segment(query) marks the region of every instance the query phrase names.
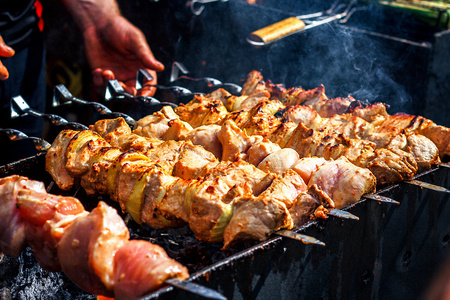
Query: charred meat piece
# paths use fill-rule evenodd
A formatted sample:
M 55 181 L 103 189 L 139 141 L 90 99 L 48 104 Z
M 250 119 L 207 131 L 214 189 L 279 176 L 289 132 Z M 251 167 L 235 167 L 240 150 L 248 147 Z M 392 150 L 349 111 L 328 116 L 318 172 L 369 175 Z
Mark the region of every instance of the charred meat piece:
M 88 172 L 81 177 L 80 184 L 85 190 L 88 195 L 103 194 L 107 194 L 108 190 L 107 186 L 108 172 L 109 169 L 122 153 L 119 148 L 109 147 L 105 147 L 96 152 L 93 156 L 90 161 L 90 167 Z
M 394 149 L 376 149 L 374 153 L 376 155 L 365 165 L 376 177 L 379 185 L 385 185 L 394 182 L 412 179 L 417 170 L 417 163 L 411 154 L 402 150 L 393 148 Z
M 198 127 L 202 125 L 215 124 L 221 121 L 223 117 L 227 114 L 227 110 L 224 105 L 220 99 L 212 99 L 207 96 L 201 95 L 195 95 L 193 100 L 185 105 L 181 105 L 175 109 L 175 111 L 181 120 L 187 122 L 194 128 Z
M 259 85 L 264 86 L 263 76 L 260 72 L 253 70 L 255 71 L 251 71 L 247 76 L 247 79 L 243 86 L 241 93 L 243 95 L 247 95 L 251 94 L 254 90 L 258 88 Z
M 92 157 L 94 153 L 102 148 L 110 146 L 101 136 L 94 132 L 89 130 L 85 130 L 77 133 L 70 141 L 67 147 L 65 154 L 65 167 L 69 174 L 73 176 L 79 176 L 85 174 L 89 169 L 89 162 Z
M 66 168 L 66 156 L 65 154 L 68 146 L 71 140 L 77 133 L 77 131 L 69 130 L 63 130 L 58 134 L 49 150 L 47 151 L 45 169 L 54 179 L 59 188 L 63 190 L 69 190 L 74 184 L 74 177 L 70 174 Z
M 111 146 L 119 148 L 122 151 L 136 150 L 137 151 L 147 151 L 151 149 L 156 145 L 160 143 L 161 141 L 153 138 L 147 137 L 132 133 L 130 128 L 123 118 L 118 118 L 114 119 L 106 119 L 97 121 L 94 125 L 90 126 L 90 129 L 100 134 Z
M 322 118 L 330 118 L 336 115 L 340 115 L 346 113 L 350 105 L 356 100 L 353 97 L 349 96 L 345 98 L 340 97 L 331 99 L 324 99 L 313 104 L 312 107 L 315 111 L 317 111 Z
M 287 89 L 283 96 L 283 103 L 288 106 L 293 105 L 313 105 L 316 103 L 324 101 L 329 98 L 325 94 L 325 88 L 322 84 L 320 86 L 310 90 L 305 90 L 301 88 L 297 87 Z

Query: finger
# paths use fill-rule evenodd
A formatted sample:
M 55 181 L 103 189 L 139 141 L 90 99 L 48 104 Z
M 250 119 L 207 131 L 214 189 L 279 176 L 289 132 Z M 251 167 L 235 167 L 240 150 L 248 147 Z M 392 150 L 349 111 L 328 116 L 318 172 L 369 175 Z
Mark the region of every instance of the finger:
M 146 96 L 150 97 L 154 96 L 155 92 L 156 92 L 156 88 L 154 87 L 143 87 L 137 91 L 137 96 Z
M 103 70 L 102 74 L 103 78 L 105 81 L 105 82 L 110 80 L 114 80 L 115 78 L 115 77 L 114 73 L 110 70 Z
M 142 33 L 134 36 L 135 38 L 134 44 L 131 46 L 133 47 L 136 54 L 136 55 L 141 62 L 145 68 L 148 68 L 156 71 L 159 72 L 164 70 L 164 65 L 155 58 L 150 48 L 144 35 Z
M 103 70 L 99 68 L 98 68 L 93 71 L 93 82 L 94 86 L 99 87 L 105 86 L 106 84 L 103 78 L 102 71 L 103 73 Z
M 15 53 L 15 51 L 10 47 L 6 45 L 2 37 L 0 35 L 0 56 L 5 57 L 12 57 Z
M 0 80 L 5 80 L 9 78 L 9 73 L 6 67 L 0 62 Z
M 134 96 L 135 96 L 137 91 L 136 92 L 136 88 L 132 86 L 128 86 L 123 82 L 119 82 L 123 89 L 128 93 Z

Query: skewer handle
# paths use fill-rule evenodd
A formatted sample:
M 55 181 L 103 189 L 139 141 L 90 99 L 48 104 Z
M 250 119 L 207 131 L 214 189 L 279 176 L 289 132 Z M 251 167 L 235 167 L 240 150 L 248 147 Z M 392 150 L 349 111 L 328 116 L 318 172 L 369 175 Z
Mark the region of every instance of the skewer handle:
M 109 116 L 114 118 L 123 117 L 127 123 L 132 127 L 134 126 L 136 122 L 133 118 L 126 114 L 119 112 L 112 112 L 109 108 L 102 104 L 97 102 L 93 102 L 87 101 L 74 97 L 70 92 L 65 86 L 61 84 L 56 86 L 54 92 L 53 103 L 53 107 L 61 105 L 61 103 L 65 104 L 76 103 L 82 105 L 87 105 L 92 107 L 101 115 Z
M 18 130 L 7 128 L 9 129 L 0 129 L 0 132 L 5 133 L 11 141 L 22 140 L 27 140 L 33 143 L 37 151 L 44 151 L 48 150 L 51 146 L 51 144 L 46 141 L 42 138 L 30 137 L 24 133 Z

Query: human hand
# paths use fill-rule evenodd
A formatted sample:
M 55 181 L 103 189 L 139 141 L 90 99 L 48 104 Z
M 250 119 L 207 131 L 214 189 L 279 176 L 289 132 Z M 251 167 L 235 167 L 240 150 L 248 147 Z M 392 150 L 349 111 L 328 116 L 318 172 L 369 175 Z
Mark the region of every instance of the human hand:
M 0 35 L 0 57 L 12 57 L 15 53 L 15 51 L 10 47 L 6 45 L 2 37 Z M 5 66 L 3 65 L 1 61 L 0 62 L 0 80 L 5 80 L 9 77 L 9 73 Z
M 93 81 L 97 89 L 104 89 L 108 80 L 117 79 L 122 85 L 126 91 L 134 95 L 140 94 L 141 95 L 151 96 L 155 93 L 155 88 L 145 88 L 139 91 L 134 88 L 138 69 L 147 69 L 155 79 L 148 84 L 156 84 L 156 71 L 161 71 L 165 68 L 160 62 L 156 60 L 147 43 L 145 36 L 141 31 L 120 15 L 117 15 L 101 22 L 98 25 L 87 28 L 83 33 L 85 44 L 87 57 L 93 72 Z

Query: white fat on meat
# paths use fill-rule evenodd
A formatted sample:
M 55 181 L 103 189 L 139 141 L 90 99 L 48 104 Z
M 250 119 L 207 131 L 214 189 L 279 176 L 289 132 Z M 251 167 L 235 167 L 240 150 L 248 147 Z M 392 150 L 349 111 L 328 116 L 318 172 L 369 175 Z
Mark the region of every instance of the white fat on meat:
M 251 164 L 258 166 L 259 163 L 269 155 L 281 149 L 281 148 L 278 144 L 274 143 L 267 139 L 260 136 L 258 136 L 260 138 L 255 140 L 247 151 L 247 161 Z M 256 137 L 257 136 L 252 136 L 252 137 Z
M 376 187 L 376 179 L 372 172 L 365 168 L 358 167 L 349 162 L 344 156 L 336 160 L 328 162 L 319 167 L 316 172 L 313 173 L 308 183 L 308 188 L 315 184 L 316 184 L 319 189 L 327 193 L 334 202 L 335 203 L 335 207 L 339 209 L 359 201 L 364 194 L 373 193 Z
M 278 173 L 282 173 L 291 168 L 299 159 L 299 154 L 294 149 L 288 148 L 283 148 L 269 155 L 260 162 L 257 167 L 262 170 L 267 172 Z
M 292 169 L 300 175 L 307 185 L 309 181 L 312 174 L 322 165 L 327 162 L 327 160 L 321 157 L 306 157 L 299 159 L 292 167 Z

